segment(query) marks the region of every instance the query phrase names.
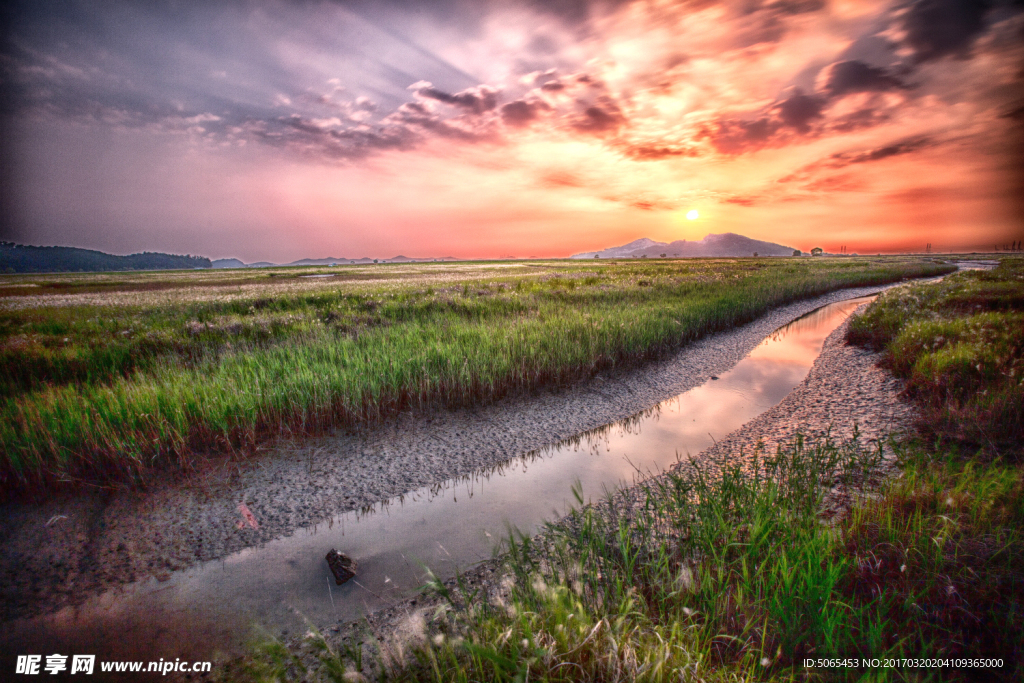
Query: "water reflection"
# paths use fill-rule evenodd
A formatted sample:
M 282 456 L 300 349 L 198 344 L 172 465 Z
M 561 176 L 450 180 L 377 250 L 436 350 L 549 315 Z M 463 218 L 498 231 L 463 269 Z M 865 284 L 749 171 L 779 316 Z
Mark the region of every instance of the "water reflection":
M 163 584 L 151 579 L 89 600 L 77 608 L 11 625 L 4 637 L 6 650 L 27 652 L 35 642 L 50 652 L 93 653 L 113 659 L 175 657 L 204 660 L 214 649 L 231 647 L 248 634 L 249 624 L 258 622 L 273 631 L 305 629 L 303 616 L 321 626 L 355 618 L 396 599 L 413 594 L 426 578 L 426 566 L 443 577 L 490 557 L 495 543 L 507 533 L 508 524 L 529 532 L 566 512 L 573 482 L 578 480 L 586 497 L 597 499 L 620 483 L 632 481 L 638 474 L 665 470 L 680 456 L 696 454 L 780 401 L 805 377 L 826 338 L 857 306 L 871 299 L 867 297 L 825 306 L 776 331 L 729 372 L 694 389 L 626 419 L 576 436 L 546 449 L 358 511 L 347 513 L 289 536 L 175 574 Z M 334 547 L 357 559 L 361 571 L 357 579 L 336 587 L 323 556 Z

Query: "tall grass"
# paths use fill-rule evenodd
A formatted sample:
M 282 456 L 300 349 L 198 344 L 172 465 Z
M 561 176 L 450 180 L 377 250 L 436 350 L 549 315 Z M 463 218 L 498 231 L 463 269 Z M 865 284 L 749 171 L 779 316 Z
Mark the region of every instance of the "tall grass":
M 936 284 L 913 286 L 888 293 L 877 300 L 864 315 L 850 323 L 849 340 L 884 352 L 884 364 L 897 375 L 907 380 L 906 393 L 917 400 L 922 409 L 921 428 L 939 438 L 951 440 L 966 447 L 985 447 L 992 451 L 1021 455 L 1024 442 L 1024 259 L 1006 259 L 995 270 L 960 272 Z
M 303 432 L 379 419 L 409 406 L 453 406 L 477 403 L 548 384 L 571 381 L 604 369 L 656 357 L 711 332 L 747 322 L 771 307 L 843 287 L 883 283 L 949 271 L 950 267 L 932 263 L 852 261 L 832 263 L 793 261 L 634 264 L 530 280 L 475 281 L 440 291 L 404 288 L 352 293 L 337 291 L 146 309 L 69 311 L 62 309 L 4 313 L 7 388 L 0 404 L 0 486 L 7 491 L 85 479 L 101 482 L 135 477 L 157 463 L 187 464 L 197 451 L 243 449 L 271 434 Z M 37 351 L 47 343 L 79 358 L 79 367 L 60 354 Z M 92 339 L 124 338 L 124 342 L 92 344 Z
M 433 584 L 444 601 L 421 641 L 377 649 L 378 659 L 362 661 L 362 648 L 331 650 L 313 633 L 328 680 L 352 680 L 356 671 L 393 681 L 627 681 L 832 679 L 837 680 L 972 680 L 1018 680 L 1022 670 L 1024 588 L 1020 563 L 1024 549 L 1024 482 L 1017 470 L 997 463 L 971 467 L 902 446 L 897 453 L 905 476 L 884 483 L 877 497 L 860 495 L 864 485 L 878 486 L 873 477 L 883 452 L 825 441 L 794 446 L 756 463 L 717 470 L 701 467 L 659 479 L 634 506 L 613 503 L 575 510 L 566 521 L 549 529 L 541 548 L 515 533 L 509 539 L 505 588 L 487 592 L 462 583 L 456 588 Z M 984 658 L 1002 658 L 1000 669 L 862 667 L 863 659 Z M 285 679 L 302 657 L 279 646 L 273 657 L 256 658 L 268 680 Z M 819 513 L 836 491 L 854 496 L 853 511 L 826 525 Z M 804 658 L 855 658 L 858 666 L 828 670 L 804 668 Z

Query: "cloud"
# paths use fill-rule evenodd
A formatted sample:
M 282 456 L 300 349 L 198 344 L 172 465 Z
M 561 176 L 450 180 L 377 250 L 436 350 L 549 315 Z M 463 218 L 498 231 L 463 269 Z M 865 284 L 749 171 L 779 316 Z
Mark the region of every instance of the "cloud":
M 932 61 L 950 55 L 967 56 L 975 38 L 985 30 L 984 16 L 993 6 L 992 0 L 919 0 L 913 4 L 902 18 L 901 26 L 905 33 L 904 41 L 913 51 L 913 62 L 918 63 Z
M 878 92 L 896 89 L 905 88 L 904 84 L 885 69 L 871 66 L 861 61 L 855 60 L 846 60 L 834 63 L 821 70 L 818 79 L 820 84 L 819 89 L 829 97 L 840 97 L 851 93 L 864 92 Z
M 493 174 L 496 198 L 527 177 L 524 206 L 532 190 L 553 208 L 561 195 L 582 207 L 598 206 L 607 196 L 642 220 L 662 219 L 650 212 L 688 192 L 718 192 L 697 198 L 728 213 L 749 206 L 774 212 L 782 199 L 821 201 L 827 192 L 850 192 L 863 177 L 880 186 L 899 185 L 903 178 L 886 179 L 885 160 L 901 157 L 933 172 L 963 173 L 970 151 L 1011 149 L 997 138 L 1012 119 L 994 119 L 1014 106 L 1020 17 L 1007 19 L 1020 0 L 686 0 L 675 2 L 572 0 L 509 2 L 461 0 L 216 1 L 199 4 L 107 0 L 89 14 L 63 9 L 59 0 L 36 0 L 41 5 L 9 32 L 20 47 L 0 44 L 0 108 L 13 117 L 102 134 L 131 127 L 132 135 L 224 158 L 260 157 L 318 174 L 325 162 L 338 166 L 329 173 L 363 173 L 369 188 L 384 168 L 406 186 L 431 186 L 430 198 L 446 197 L 454 169 L 464 169 L 471 186 Z M 912 155 L 960 129 L 965 139 L 949 169 L 939 168 L 933 155 Z M 20 164 L 37 163 L 28 141 Z M 549 173 L 552 158 L 566 171 Z M 773 181 L 791 175 L 784 188 Z M 51 154 L 54 168 L 65 162 Z
M 409 88 L 415 88 L 415 93 L 421 97 L 438 101 L 464 110 L 470 113 L 479 115 L 497 108 L 499 90 L 485 85 L 481 85 L 453 94 L 434 88 L 430 82 L 419 82 Z
M 602 135 L 616 131 L 626 123 L 625 117 L 616 102 L 607 96 L 598 97 L 598 103 L 588 107 L 574 120 L 572 125 L 576 130 L 597 135 Z
M 852 164 L 862 163 L 881 160 L 889 157 L 907 154 L 937 145 L 935 140 L 929 137 L 920 137 L 913 139 L 905 140 L 876 148 L 857 152 L 836 153 L 831 156 L 828 165 L 833 168 L 838 168 Z
M 778 1 L 766 4 L 767 9 L 777 12 L 784 15 L 793 15 L 816 12 L 824 8 L 827 4 L 822 0 L 776 0 Z
M 776 106 L 776 108 L 783 123 L 802 133 L 809 131 L 809 123 L 813 120 L 822 117 L 823 101 L 817 97 L 806 95 L 797 87 L 790 96 Z
M 942 142 L 930 136 L 909 137 L 876 147 L 853 151 L 837 152 L 802 167 L 797 170 L 778 179 L 775 183 L 784 184 L 801 184 L 807 190 L 812 191 L 857 189 L 857 186 L 848 175 L 834 175 L 833 172 L 853 165 L 878 161 L 897 156 L 905 155 L 938 146 Z
M 538 118 L 541 112 L 551 110 L 551 106 L 541 100 L 517 100 L 503 105 L 500 110 L 502 118 L 505 124 L 514 127 L 520 127 L 524 126 Z
M 584 187 L 585 183 L 578 175 L 565 171 L 551 171 L 543 174 L 539 180 L 539 184 L 544 187 L 551 188 L 575 188 Z
M 670 146 L 650 144 L 632 144 L 626 143 L 619 148 L 625 155 L 631 158 L 642 161 L 652 161 L 675 157 L 687 156 L 692 157 L 700 155 L 698 151 L 694 146 Z
M 759 204 L 763 199 L 760 195 L 739 195 L 727 197 L 720 200 L 725 203 L 748 207 Z
M 718 152 L 730 155 L 738 154 L 758 149 L 764 147 L 779 127 L 778 123 L 765 117 L 761 117 L 753 120 L 723 119 L 715 122 L 703 130 L 697 137 L 698 139 L 709 138 Z

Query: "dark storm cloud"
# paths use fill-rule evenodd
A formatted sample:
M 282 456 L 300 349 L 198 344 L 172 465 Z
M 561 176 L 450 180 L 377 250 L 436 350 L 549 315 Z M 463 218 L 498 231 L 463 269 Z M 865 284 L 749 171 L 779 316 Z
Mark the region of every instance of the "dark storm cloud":
M 822 71 L 823 89 L 826 95 L 830 97 L 839 97 L 847 94 L 859 92 L 876 92 L 904 88 L 904 84 L 896 77 L 883 68 L 871 66 L 861 61 L 855 60 L 846 60 L 829 65 Z
M 914 61 L 920 63 L 935 60 L 948 55 L 966 56 L 976 37 L 985 30 L 985 15 L 994 6 L 992 0 L 919 0 L 912 4 L 902 19 L 902 27 L 906 32 L 905 42 L 914 52 Z
M 828 100 L 824 95 L 807 95 L 799 88 L 793 88 L 786 97 L 767 108 L 760 116 L 750 119 L 721 119 L 707 127 L 699 134 L 698 139 L 710 139 L 716 150 L 730 155 L 746 153 L 767 147 L 789 143 L 795 138 L 810 136 L 821 132 L 821 126 L 815 127 L 818 121 L 824 119 Z
M 586 109 L 581 117 L 580 116 L 574 126 L 579 130 L 596 133 L 601 133 L 617 129 L 622 124 L 622 119 L 621 115 L 614 111 L 608 111 L 597 106 L 591 106 Z

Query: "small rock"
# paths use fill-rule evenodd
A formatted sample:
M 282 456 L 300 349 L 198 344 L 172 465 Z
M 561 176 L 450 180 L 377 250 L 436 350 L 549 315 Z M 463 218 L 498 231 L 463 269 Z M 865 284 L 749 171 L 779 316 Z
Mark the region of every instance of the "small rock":
M 717 376 L 713 375 L 709 378 L 712 380 L 717 380 L 720 378 Z
M 357 565 L 355 561 L 343 553 L 339 553 L 336 549 L 332 549 L 326 556 L 326 560 L 335 578 L 338 585 L 342 584 L 356 576 L 357 569 Z

